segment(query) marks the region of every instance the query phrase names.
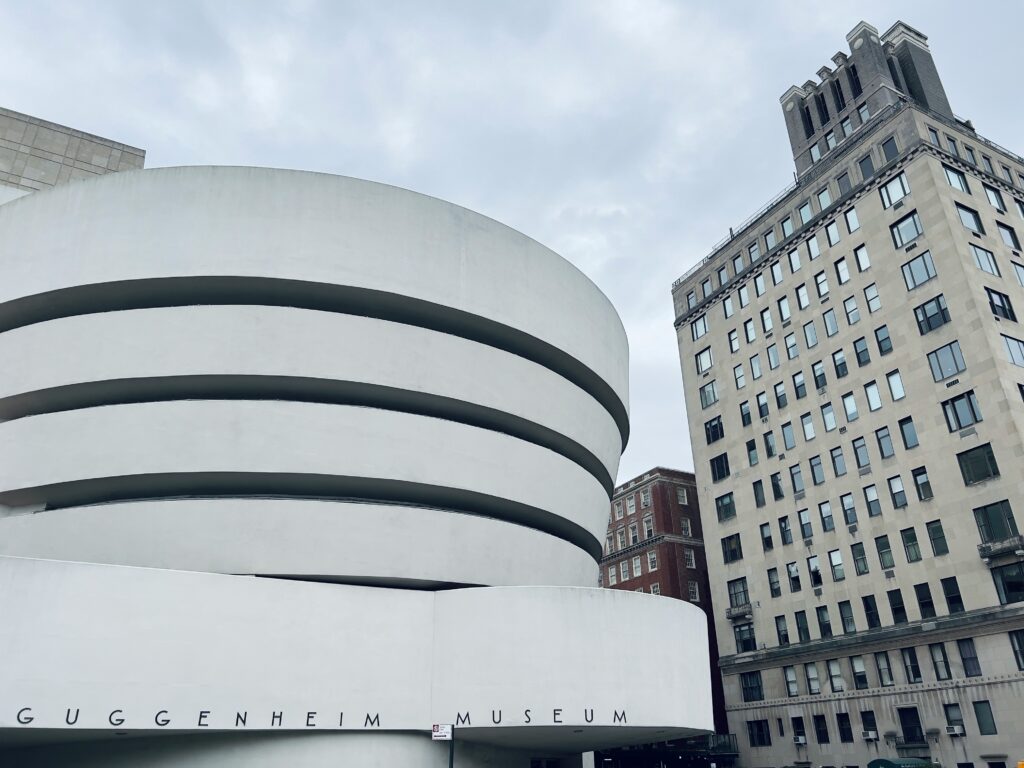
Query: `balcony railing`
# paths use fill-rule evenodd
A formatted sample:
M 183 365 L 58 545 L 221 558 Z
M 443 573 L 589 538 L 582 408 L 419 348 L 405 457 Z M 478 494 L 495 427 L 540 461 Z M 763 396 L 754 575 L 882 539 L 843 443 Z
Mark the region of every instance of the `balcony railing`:
M 744 603 L 729 607 L 726 610 L 726 618 L 730 620 L 749 618 L 752 614 L 752 607 L 749 601 Z
M 986 542 L 978 545 L 978 549 L 980 557 L 987 559 L 1006 554 L 1015 554 L 1020 556 L 1024 556 L 1024 536 L 1018 534 L 1010 537 L 995 541 Z

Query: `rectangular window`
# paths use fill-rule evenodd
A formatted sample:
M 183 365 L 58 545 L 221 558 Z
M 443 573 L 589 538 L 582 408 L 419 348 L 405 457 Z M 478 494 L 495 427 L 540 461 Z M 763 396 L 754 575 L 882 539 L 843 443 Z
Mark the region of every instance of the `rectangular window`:
M 818 191 L 817 195 L 816 195 L 819 207 L 819 210 L 824 211 L 831 203 L 831 196 L 828 188 L 826 187 Z
M 802 310 L 807 308 L 809 305 L 809 296 L 807 288 L 805 284 L 801 284 L 796 289 L 796 295 L 798 308 Z
M 964 612 L 965 608 L 958 585 L 956 577 L 951 577 L 943 578 L 940 582 L 942 587 L 945 600 L 946 600 L 948 613 L 953 614 Z
M 736 517 L 736 509 L 733 494 L 734 493 L 730 492 L 715 499 L 716 510 L 719 522 L 720 522 Z
M 763 485 L 763 481 L 759 480 L 753 482 L 752 487 L 755 501 L 755 505 L 757 508 L 761 508 L 765 506 L 766 502 Z
M 934 673 L 937 680 L 941 681 L 951 679 L 951 674 L 944 643 L 935 643 L 929 645 L 929 653 L 932 660 Z
M 796 670 L 794 666 L 786 666 L 784 669 L 784 677 L 786 685 L 787 695 L 793 697 L 799 695 L 799 693 Z
M 789 451 L 796 447 L 795 438 L 791 422 L 786 422 L 781 427 L 784 447 Z
M 901 476 L 898 475 L 887 479 L 891 499 L 894 509 L 899 509 L 907 506 L 907 498 Z
M 767 570 L 768 581 L 769 581 L 770 594 L 772 598 L 781 597 L 782 592 L 777 568 L 772 568 Z
M 894 562 L 887 534 L 875 538 L 876 548 L 882 570 L 890 569 L 894 567 Z
M 804 643 L 810 642 L 810 635 L 805 611 L 796 611 L 794 615 L 797 628 L 799 642 Z
M 881 396 L 876 382 L 872 381 L 867 383 L 864 387 L 866 399 L 868 403 L 869 410 L 873 412 L 879 410 L 882 406 Z
M 927 355 L 933 378 L 937 382 L 942 381 L 966 370 L 966 365 L 958 341 L 954 341 L 931 352 Z
M 848 368 L 843 350 L 839 348 L 832 356 L 834 367 L 837 378 L 844 378 L 848 373 Z
M 908 563 L 920 561 L 922 559 L 920 547 L 916 534 L 916 530 L 913 527 L 901 530 L 901 538 L 904 546 L 906 559 Z
M 1009 360 L 1011 363 L 1019 367 L 1024 367 L 1024 341 L 1006 335 L 1002 335 L 1005 347 L 1006 347 Z
M 854 250 L 854 254 L 858 269 L 858 271 L 863 272 L 870 268 L 871 264 L 868 252 L 865 245 L 862 245 Z
M 805 201 L 798 209 L 798 213 L 802 225 L 807 224 L 813 217 L 812 207 L 809 201 Z
M 808 441 L 814 439 L 815 433 L 812 419 L 810 413 L 806 413 L 801 416 L 801 423 L 805 439 Z
M 881 309 L 881 299 L 876 284 L 872 283 L 864 288 L 864 294 L 869 313 L 873 313 Z
M 730 473 L 728 454 L 722 453 L 712 458 L 709 463 L 713 482 L 717 482 L 727 478 Z
M 855 656 L 850 658 L 851 671 L 855 685 L 855 690 L 866 690 L 869 686 L 868 678 L 865 665 L 862 656 Z
M 883 208 L 887 209 L 899 202 L 910 193 L 910 188 L 906 178 L 905 173 L 902 172 L 878 189 L 882 202 Z
M 972 638 L 957 639 L 957 644 L 965 675 L 969 677 L 982 676 L 982 670 L 979 658 L 977 654 L 974 642 Z
M 757 720 L 753 721 L 747 721 L 748 740 L 751 747 L 766 747 L 772 745 L 770 728 L 768 720 Z
M 858 216 L 855 208 L 852 208 L 844 213 L 844 217 L 848 231 L 851 235 L 860 228 Z
M 842 395 L 842 400 L 844 407 L 847 422 L 851 422 L 857 420 L 859 417 L 859 413 L 853 392 Z
M 833 220 L 827 224 L 825 229 L 827 242 L 830 246 L 834 246 L 840 242 L 840 232 L 838 224 Z
M 838 659 L 830 659 L 826 661 L 826 667 L 828 672 L 831 691 L 835 693 L 842 693 L 845 689 L 845 682 L 841 671 L 841 667 Z
M 962 192 L 970 194 L 968 183 L 965 175 L 960 171 L 944 165 L 943 168 L 948 182 L 950 186 Z
M 1005 605 L 1024 601 L 1024 562 L 1015 562 L 991 570 L 1000 604 Z
M 844 300 L 843 304 L 848 324 L 852 325 L 858 322 L 860 318 L 860 313 L 857 305 L 856 298 L 851 296 Z
M 887 382 L 891 398 L 895 402 L 903 399 L 906 395 L 899 370 L 895 370 L 887 374 Z
M 985 290 L 988 298 L 990 309 L 994 315 L 1011 321 L 1016 323 L 1016 316 L 1009 296 L 1005 294 L 986 287 Z
M 819 631 L 821 639 L 830 639 L 833 635 L 830 619 L 827 606 L 818 606 L 816 609 L 816 614 L 819 627 Z
M 830 450 L 830 454 L 831 458 L 834 475 L 838 478 L 844 476 L 847 472 L 845 460 L 841 446 Z
M 980 735 L 995 735 L 998 733 L 991 706 L 988 700 L 972 701 L 972 704 L 978 725 Z
M 857 517 L 853 495 L 848 493 L 840 496 L 840 501 L 844 516 L 844 520 L 847 525 L 854 525 L 857 521 Z
M 858 161 L 858 166 L 863 180 L 868 180 L 873 176 L 874 172 L 873 162 L 870 155 L 866 155 Z
M 823 320 L 825 325 L 827 337 L 831 337 L 835 335 L 840 331 L 834 309 L 829 309 L 823 313 Z
M 875 431 L 876 441 L 880 450 L 880 454 L 883 459 L 892 457 L 895 453 L 888 427 L 883 427 Z
M 927 468 L 923 466 L 912 470 L 912 475 L 917 495 L 920 501 L 924 501 L 933 498 L 933 492 L 927 472 Z
M 708 347 L 698 353 L 695 357 L 695 366 L 698 374 L 702 374 L 708 371 L 713 366 L 712 352 L 710 347 Z
M 858 363 L 858 367 L 862 367 L 870 363 L 870 354 L 867 342 L 863 336 L 854 341 L 854 347 L 855 357 Z
M 745 387 L 745 372 L 741 363 L 733 367 L 735 388 L 739 390 Z
M 923 234 L 923 229 L 918 214 L 914 211 L 890 226 L 890 231 L 895 248 L 901 248 L 913 241 Z
M 837 182 L 840 194 L 841 197 L 847 195 L 852 189 L 852 183 L 848 173 L 844 172 L 837 178 Z M 843 120 L 844 124 L 848 124 L 849 120 Z
M 803 493 L 805 489 L 804 482 L 802 478 L 802 471 L 799 465 L 794 465 L 789 468 L 789 470 L 791 481 L 791 485 L 795 494 Z
M 951 321 L 943 293 L 940 294 L 914 309 L 915 316 L 920 335 L 924 335 Z
M 923 284 L 936 277 L 936 272 L 930 252 L 926 251 L 918 256 L 903 264 L 901 268 L 907 289 L 911 290 Z
M 761 535 L 763 551 L 767 552 L 773 550 L 773 542 L 770 524 L 768 523 L 764 523 L 760 525 L 760 535 Z
M 1009 633 L 1010 642 L 1014 657 L 1018 670 L 1024 671 L 1024 630 L 1014 630 Z
M 865 575 L 869 573 L 869 566 L 865 550 L 863 543 L 856 543 L 851 546 L 854 559 L 855 571 L 858 575 Z
M 919 442 L 914 423 L 912 417 L 905 417 L 898 422 L 904 447 L 909 450 L 918 446 Z
M 875 599 L 873 595 L 867 595 L 862 597 L 862 601 L 869 630 L 870 629 L 879 628 L 881 625 L 880 616 Z
M 787 563 L 787 574 L 789 581 L 789 585 L 791 593 L 800 592 L 802 587 L 800 579 L 798 564 L 795 562 Z
M 982 414 L 974 391 L 970 390 L 958 396 L 943 402 L 942 406 L 949 432 L 959 431 L 983 420 Z
M 936 556 L 947 555 L 949 551 L 941 521 L 936 520 L 927 523 L 926 526 L 933 553 Z
M 782 232 L 784 238 L 788 238 L 789 236 L 793 234 L 794 230 L 793 222 L 791 217 L 787 217 L 782 220 L 781 225 Z
M 1010 503 L 1006 499 L 975 508 L 973 510 L 982 543 L 990 543 L 1008 540 L 1018 535 L 1018 531 Z
M 894 685 L 894 678 L 892 672 L 891 664 L 887 652 L 883 651 L 874 653 L 874 657 L 880 685 L 884 687 L 890 687 Z
M 963 226 L 970 231 L 979 234 L 984 234 L 984 231 L 979 214 L 975 210 L 957 203 L 956 206 L 957 212 Z
M 901 653 L 907 682 L 912 684 L 921 683 L 923 680 L 915 648 L 911 647 L 901 649 Z
M 969 485 L 999 476 L 1000 472 L 990 443 L 956 454 L 965 485 Z
M 806 396 L 806 385 L 803 372 L 797 372 L 792 378 L 795 393 L 795 397 L 799 400 Z
M 1002 240 L 1005 245 L 1013 250 L 1018 251 L 1021 249 L 1020 242 L 1013 228 L 1000 222 L 997 222 L 997 228 L 1000 234 Z
M 764 699 L 762 682 L 760 670 L 751 672 L 741 673 L 741 686 L 743 702 L 760 701 Z
M 657 552 L 653 550 L 647 553 L 648 567 L 648 571 L 656 571 L 658 567 Z
M 790 642 L 787 623 L 785 615 L 775 616 L 775 622 L 778 642 L 780 646 L 787 646 Z
M 845 580 L 845 573 L 842 558 L 841 550 L 831 550 L 828 554 L 832 578 L 836 582 Z
M 715 380 L 699 388 L 700 401 L 703 408 L 706 408 L 718 401 L 717 388 Z
M 796 334 L 791 333 L 786 335 L 784 339 L 787 353 L 787 359 L 791 360 L 795 358 L 799 355 L 799 350 L 795 335 Z
M 861 437 L 853 439 L 852 444 L 855 456 L 855 461 L 859 469 L 866 469 L 870 464 L 870 459 L 865 439 Z
M 721 539 L 724 562 L 729 563 L 742 559 L 742 549 L 739 533 Z
M 874 332 L 880 355 L 884 356 L 888 354 L 892 351 L 893 347 L 890 335 L 888 331 L 887 325 L 883 325 L 878 328 Z
M 868 511 L 869 517 L 875 517 L 881 515 L 881 508 L 877 490 L 875 485 L 869 485 L 863 489 L 866 504 Z
M 773 499 L 777 501 L 784 498 L 784 493 L 780 473 L 773 473 L 770 478 L 773 494 Z
M 993 252 L 972 243 L 970 247 L 976 264 L 980 270 L 997 277 L 1001 276 L 1000 271 Z
M 749 426 L 752 422 L 752 418 L 749 405 L 749 401 L 744 401 L 739 405 L 742 426 Z
M 820 694 L 820 686 L 816 664 L 812 662 L 804 664 L 805 674 L 805 680 L 807 687 L 808 694 Z
M 823 271 L 816 274 L 814 278 L 818 297 L 823 298 L 829 294 L 829 287 L 826 273 Z

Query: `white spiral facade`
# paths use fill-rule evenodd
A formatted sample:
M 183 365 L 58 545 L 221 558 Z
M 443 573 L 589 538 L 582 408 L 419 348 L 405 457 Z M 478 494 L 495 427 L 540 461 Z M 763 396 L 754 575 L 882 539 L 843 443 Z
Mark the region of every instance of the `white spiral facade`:
M 620 320 L 603 295 L 570 264 L 530 239 L 479 214 L 399 188 L 327 175 L 248 168 L 182 168 L 118 173 L 0 204 L 0 577 L 0 697 L 0 747 L 24 749 L 40 764 L 65 760 L 70 739 L 84 765 L 335 765 L 415 759 L 419 765 L 444 764 L 448 747 L 429 739 L 431 723 L 457 723 L 457 765 L 528 765 L 532 758 L 675 737 L 711 728 L 705 621 L 698 609 L 676 601 L 593 589 L 619 455 L 627 437 L 627 346 Z M 645 673 L 622 667 L 621 652 L 642 647 Z

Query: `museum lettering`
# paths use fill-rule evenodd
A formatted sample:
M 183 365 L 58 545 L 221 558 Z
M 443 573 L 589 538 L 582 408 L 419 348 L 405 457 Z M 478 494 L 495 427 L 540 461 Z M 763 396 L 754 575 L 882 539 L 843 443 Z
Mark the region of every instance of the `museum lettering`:
M 379 712 L 352 713 L 297 710 L 293 711 L 273 710 L 259 712 L 247 710 L 216 711 L 207 709 L 188 711 L 163 709 L 145 713 L 127 708 L 113 708 L 102 712 L 102 721 L 93 723 L 90 727 L 145 729 L 156 728 L 214 728 L 220 730 L 235 728 L 262 729 L 282 728 L 287 729 L 323 728 L 334 729 L 379 729 L 386 728 Z M 520 711 L 497 709 L 477 714 L 477 722 L 473 723 L 474 711 L 458 711 L 450 720 L 458 727 L 471 727 L 574 724 L 628 725 L 626 710 L 613 709 L 603 712 L 590 707 L 574 712 L 562 708 L 540 709 L 528 708 Z M 63 710 L 37 710 L 29 705 L 16 710 L 15 720 L 21 726 L 44 728 L 81 727 L 83 708 L 69 706 Z

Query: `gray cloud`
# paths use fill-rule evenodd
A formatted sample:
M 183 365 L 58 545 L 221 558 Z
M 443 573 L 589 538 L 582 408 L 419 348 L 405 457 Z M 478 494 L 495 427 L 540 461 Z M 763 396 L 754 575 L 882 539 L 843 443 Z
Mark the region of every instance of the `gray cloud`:
M 704 255 L 715 241 L 791 181 L 792 169 L 777 97 L 791 84 L 804 82 L 845 43 L 845 34 L 862 18 L 883 29 L 900 17 L 927 33 L 956 112 L 972 117 L 982 134 L 1017 147 L 1022 108 L 1003 84 L 1014 77 L 1010 59 L 1024 6 L 991 2 L 984 51 L 964 35 L 958 6 L 932 2 L 862 2 L 853 16 L 838 5 L 816 2 L 523 1 L 511 2 L 344 2 L 229 0 L 158 2 L 0 2 L 0 28 L 5 29 L 5 59 L 0 78 L 5 106 L 147 148 L 149 166 L 209 163 L 270 165 L 341 173 L 405 186 L 468 206 L 529 234 L 565 255 L 594 279 L 619 308 L 631 340 L 633 436 L 620 475 L 623 480 L 656 465 L 692 467 L 669 295 L 671 281 Z

